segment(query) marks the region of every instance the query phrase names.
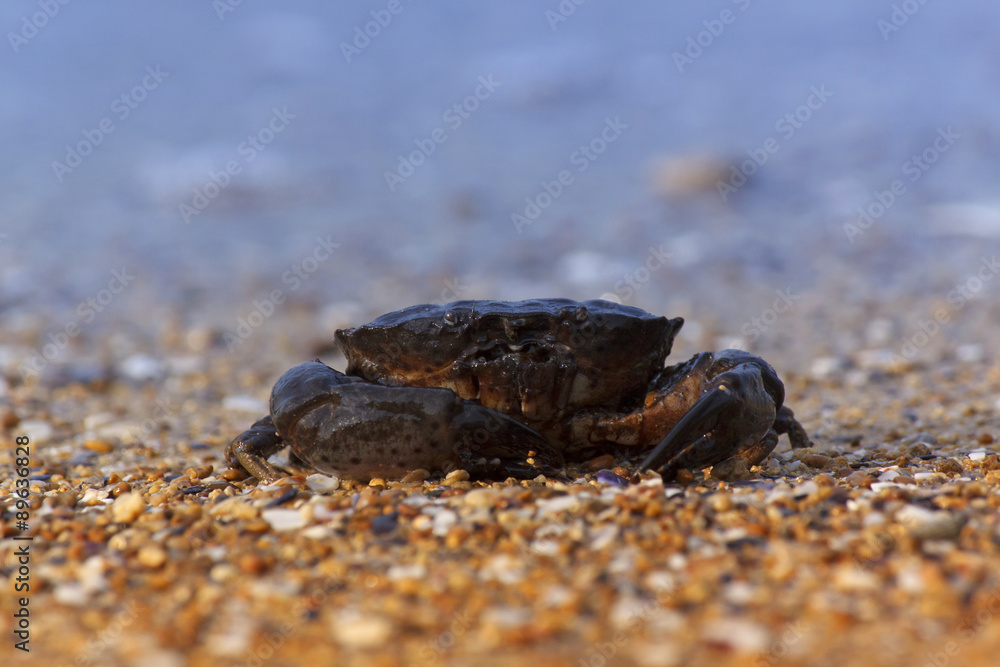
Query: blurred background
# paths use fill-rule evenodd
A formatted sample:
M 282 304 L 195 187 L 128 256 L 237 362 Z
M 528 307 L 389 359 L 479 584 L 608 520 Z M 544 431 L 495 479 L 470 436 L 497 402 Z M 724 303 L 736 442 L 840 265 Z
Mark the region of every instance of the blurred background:
M 688 320 L 680 350 L 729 345 L 770 352 L 779 370 L 824 372 L 844 364 L 885 363 L 894 355 L 926 364 L 944 356 L 974 362 L 995 356 L 998 343 L 984 334 L 999 315 L 994 251 L 1000 238 L 1000 57 L 1000 7 L 985 0 L 951 3 L 844 0 L 834 3 L 734 0 L 693 3 L 510 0 L 502 3 L 393 1 L 252 3 L 229 0 L 150 3 L 31 1 L 3 2 L 0 84 L 0 367 L 14 382 L 26 359 L 44 357 L 43 372 L 138 358 L 126 371 L 155 373 L 163 344 L 197 356 L 212 347 L 248 361 L 280 346 L 290 358 L 323 352 L 334 330 L 413 303 L 464 298 L 603 297 Z

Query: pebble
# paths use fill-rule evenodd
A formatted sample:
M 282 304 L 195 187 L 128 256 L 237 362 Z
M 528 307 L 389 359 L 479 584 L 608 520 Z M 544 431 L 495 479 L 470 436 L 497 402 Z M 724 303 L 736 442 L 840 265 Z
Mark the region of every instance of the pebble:
M 163 377 L 165 373 L 165 367 L 162 362 L 146 354 L 133 354 L 120 362 L 117 366 L 118 373 L 125 378 L 137 382 L 141 382 L 157 380 Z
M 142 514 L 146 507 L 146 502 L 141 492 L 130 492 L 122 495 L 117 498 L 111 506 L 112 520 L 117 523 L 132 523 Z
M 229 411 L 250 413 L 256 415 L 269 414 L 269 405 L 264 401 L 248 395 L 232 395 L 223 398 L 222 405 L 223 409 Z
M 339 477 L 317 473 L 307 476 L 305 482 L 309 489 L 318 494 L 328 494 L 338 489 L 340 485 L 340 481 Z
M 342 646 L 349 649 L 372 649 L 380 647 L 389 639 L 393 632 L 392 624 L 382 616 L 346 609 L 334 614 L 331 621 L 331 628 L 334 639 Z
M 442 537 L 446 536 L 453 526 L 458 523 L 458 516 L 456 512 L 446 509 L 442 509 L 436 513 L 433 519 L 433 524 L 432 531 L 435 536 Z
M 139 549 L 137 556 L 138 561 L 147 568 L 154 569 L 161 568 L 167 559 L 167 553 L 163 548 L 157 545 L 146 545 Z
M 968 519 L 967 515 L 945 510 L 932 510 L 912 504 L 908 504 L 896 512 L 895 519 L 905 527 L 910 535 L 917 539 L 938 540 L 953 540 L 957 538 Z
M 758 653 L 766 649 L 770 641 L 770 634 L 764 626 L 754 620 L 739 618 L 724 618 L 706 622 L 703 633 L 703 639 L 712 644 L 725 647 L 736 652 L 748 654 Z
M 393 513 L 378 515 L 371 520 L 371 529 L 374 534 L 386 534 L 395 530 L 398 525 L 398 513 L 392 512 Z
M 953 458 L 944 458 L 939 460 L 938 460 L 935 466 L 935 471 L 943 473 L 950 473 L 959 474 L 963 473 L 963 469 L 960 463 Z
M 20 422 L 18 426 L 19 434 L 27 436 L 32 444 L 38 445 L 48 443 L 52 438 L 54 434 L 54 430 L 51 424 L 46 421 L 28 419 Z
M 610 470 L 600 470 L 595 479 L 600 483 L 606 484 L 617 487 L 623 487 L 628 486 L 629 481 L 621 476 Z
M 307 525 L 307 520 L 303 513 L 297 509 L 283 508 L 272 508 L 261 511 L 261 518 L 269 524 L 272 529 L 280 532 L 301 529 Z
M 827 357 L 820 357 L 813 360 L 810 366 L 810 374 L 817 379 L 824 379 L 832 377 L 845 370 L 849 367 L 849 362 L 846 358 L 829 356 Z
M 460 482 L 468 481 L 470 477 L 469 473 L 463 469 L 458 469 L 450 472 L 446 475 L 443 481 L 443 485 L 453 485 Z

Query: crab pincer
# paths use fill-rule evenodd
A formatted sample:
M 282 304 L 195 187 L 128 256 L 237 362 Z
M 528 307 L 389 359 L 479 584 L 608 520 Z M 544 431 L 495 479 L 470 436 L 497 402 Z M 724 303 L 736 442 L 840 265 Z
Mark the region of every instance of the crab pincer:
M 317 470 L 353 479 L 400 478 L 411 470 L 422 468 L 441 471 L 464 468 L 474 475 L 494 475 L 509 469 L 525 474 L 550 474 L 563 466 L 563 457 L 543 436 L 513 418 L 462 398 L 449 389 L 377 385 L 339 372 L 316 360 L 298 365 L 284 374 L 276 383 L 270 396 L 270 414 L 232 441 L 226 454 L 231 465 L 245 469 L 263 482 L 272 482 L 282 475 L 265 459 L 287 445 L 300 461 Z
M 675 387 L 683 381 L 700 385 L 701 392 L 691 396 L 692 403 L 665 436 L 650 452 L 634 472 L 632 479 L 636 481 L 642 472 L 659 467 L 664 478 L 672 481 L 680 469 L 697 469 L 715 465 L 732 458 L 743 458 L 749 466 L 759 464 L 775 448 L 780 433 L 788 433 L 793 447 L 808 446 L 808 438 L 788 408 L 783 406 L 785 388 L 773 368 L 761 358 L 740 350 L 727 349 L 716 353 L 701 353 L 686 364 L 690 367 L 675 381 Z M 679 393 L 672 387 L 662 393 L 675 401 Z

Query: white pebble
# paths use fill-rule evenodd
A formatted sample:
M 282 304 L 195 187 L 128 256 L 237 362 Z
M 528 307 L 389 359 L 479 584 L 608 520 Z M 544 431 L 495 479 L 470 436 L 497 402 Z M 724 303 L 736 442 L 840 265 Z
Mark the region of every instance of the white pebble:
M 900 474 L 897 469 L 890 469 L 881 473 L 878 478 L 878 481 L 883 482 L 891 482 L 901 475 Z
M 112 422 L 116 418 L 113 413 L 104 411 L 92 414 L 86 416 L 83 421 L 84 430 L 93 431 Z
M 19 423 L 18 428 L 18 433 L 28 437 L 31 444 L 42 444 L 51 440 L 54 433 L 54 429 L 50 423 L 39 420 L 24 420 Z
M 548 499 L 538 499 L 537 504 L 539 517 L 545 517 L 556 514 L 563 511 L 571 511 L 576 509 L 579 505 L 579 499 L 573 495 L 566 495 Z
M 266 403 L 262 400 L 246 395 L 225 396 L 222 402 L 222 409 L 227 410 L 241 412 L 247 412 L 257 414 L 267 413 L 269 409 Z
M 395 565 L 388 568 L 387 573 L 387 578 L 392 581 L 409 579 L 422 580 L 427 576 L 427 569 L 423 564 L 416 563 L 407 565 Z
M 458 515 L 452 510 L 443 509 L 436 513 L 433 520 L 433 527 L 432 531 L 435 536 L 444 537 L 449 531 L 458 522 Z
M 269 523 L 274 530 L 279 531 L 284 531 L 300 529 L 306 525 L 306 518 L 298 509 L 274 508 L 262 510 L 261 514 L 262 518 Z
M 335 640 L 344 647 L 358 649 L 368 649 L 382 647 L 392 634 L 392 625 L 384 617 L 360 612 L 355 610 L 345 609 L 334 616 L 332 620 L 332 630 Z
M 957 538 L 967 519 L 965 515 L 945 510 L 933 510 L 913 504 L 908 504 L 896 512 L 895 519 L 906 527 L 911 536 L 919 539 L 938 540 L 952 540 Z
M 314 493 L 325 494 L 334 491 L 339 487 L 340 481 L 338 477 L 321 474 L 311 474 L 305 480 L 307 485 Z
M 155 380 L 161 378 L 164 374 L 164 364 L 160 361 L 146 354 L 134 354 L 121 361 L 118 365 L 118 369 L 119 373 L 130 380 L 139 381 Z
M 810 367 L 810 374 L 817 379 L 823 379 L 834 375 L 845 369 L 846 365 L 846 361 L 839 357 L 828 356 L 814 359 Z
M 980 450 L 969 453 L 968 458 L 973 461 L 980 461 L 984 459 L 987 455 L 985 451 Z
M 968 363 L 976 363 L 982 361 L 985 355 L 983 346 L 979 344 L 964 344 L 956 347 L 955 352 L 956 360 Z

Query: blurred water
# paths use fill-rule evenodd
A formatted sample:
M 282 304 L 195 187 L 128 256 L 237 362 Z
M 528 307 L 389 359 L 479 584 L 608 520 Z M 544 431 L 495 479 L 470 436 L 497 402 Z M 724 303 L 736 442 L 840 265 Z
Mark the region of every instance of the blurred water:
M 218 303 L 225 318 L 246 305 L 247 297 L 292 285 L 281 277 L 313 253 L 319 237 L 340 245 L 292 295 L 314 303 L 357 301 L 375 311 L 438 298 L 625 295 L 622 280 L 646 276 L 640 267 L 661 244 L 671 257 L 627 296 L 634 305 L 665 307 L 680 299 L 711 295 L 721 307 L 740 307 L 739 288 L 767 294 L 790 284 L 804 293 L 836 280 L 864 293 L 929 290 L 972 271 L 1000 236 L 997 147 L 1000 112 L 1000 7 L 996 3 L 845 0 L 834 3 L 734 0 L 693 3 L 510 0 L 499 4 L 449 1 L 236 3 L 187 0 L 168 3 L 13 1 L 0 5 L 0 146 L 0 312 L 64 312 L 106 285 L 113 269 L 127 267 L 136 274 L 135 303 Z M 665 197 L 652 182 L 656 164 L 665 158 L 697 154 L 737 166 L 772 139 L 778 147 L 745 185 L 722 201 L 715 189 Z M 899 178 L 907 188 L 853 243 L 844 228 Z M 573 179 L 535 220 L 517 230 L 512 220 L 566 169 Z M 958 135 L 925 171 L 905 167 L 948 129 Z M 435 150 L 391 189 L 385 176 L 422 145 Z M 576 152 L 617 120 L 618 133 L 592 161 Z M 793 132 L 779 122 L 818 91 L 826 91 Z M 82 142 L 93 150 L 70 170 L 53 167 Z M 185 218 L 181 206 L 218 190 L 204 209 Z M 475 109 L 459 116 L 451 107 L 469 98 Z M 718 295 L 718 284 L 735 285 L 734 294 Z M 254 149 L 247 137 L 273 140 Z M 221 178 L 228 162 L 240 172 Z M 377 36 L 353 42 L 366 28 Z

